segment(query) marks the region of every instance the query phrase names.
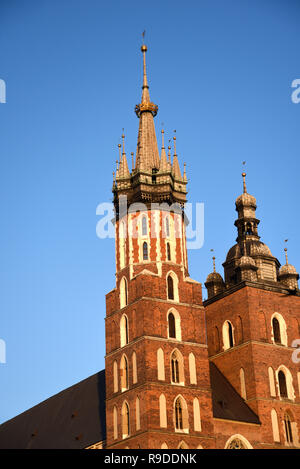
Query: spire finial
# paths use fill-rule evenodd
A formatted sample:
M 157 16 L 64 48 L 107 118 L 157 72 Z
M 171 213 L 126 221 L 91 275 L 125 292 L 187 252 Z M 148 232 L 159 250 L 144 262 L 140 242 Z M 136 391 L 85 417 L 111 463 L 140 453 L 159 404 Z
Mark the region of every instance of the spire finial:
M 246 193 L 247 193 L 246 185 L 245 176 L 246 178 L 246 173 L 244 172 L 242 173 L 243 181 L 243 192 Z
M 122 153 L 124 156 L 125 152 L 125 142 L 124 127 L 122 130 L 122 137 L 121 135 L 122 139 Z
M 146 63 L 146 57 L 147 47 L 144 43 L 144 39 L 146 31 L 144 30 L 142 34 L 142 39 L 143 43 L 141 47 L 141 50 L 143 54 L 143 91 L 144 89 L 145 88 L 149 88 L 147 80 Z M 144 90 L 143 93 L 143 99 L 145 98 L 144 94 Z
M 177 155 L 176 150 L 176 130 L 174 130 L 174 135 L 173 139 L 174 143 L 174 155 Z
M 215 260 L 216 259 L 214 255 L 213 256 L 212 258 L 213 262 L 213 272 L 216 273 Z M 209 250 L 213 253 L 214 251 L 214 249 Z
M 243 171 L 242 175 L 243 179 L 243 192 L 246 193 L 247 193 L 246 185 L 245 176 L 246 178 L 246 173 Z M 242 164 L 244 167 L 246 163 L 246 161 L 243 161 Z
M 131 152 L 132 162 L 132 171 L 134 168 L 134 152 Z
M 122 158 L 121 155 L 121 145 L 119 142 L 118 146 L 119 150 L 119 161 L 120 163 Z
M 164 130 L 163 127 L 161 131 L 162 137 L 162 149 L 165 148 L 164 145 Z
M 284 249 L 286 260 L 286 265 L 288 265 L 288 260 L 287 251 L 287 247 L 284 248 Z M 287 243 L 288 239 L 285 239 L 284 242 Z
M 170 165 L 171 163 L 171 143 L 170 145 L 171 141 L 169 138 L 168 153 L 168 158 Z

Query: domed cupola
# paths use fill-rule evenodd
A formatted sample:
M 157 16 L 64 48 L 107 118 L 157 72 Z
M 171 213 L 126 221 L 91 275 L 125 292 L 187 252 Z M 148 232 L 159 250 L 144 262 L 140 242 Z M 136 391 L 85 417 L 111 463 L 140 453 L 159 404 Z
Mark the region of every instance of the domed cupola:
M 228 252 L 224 265 L 225 281 L 227 287 L 238 283 L 244 280 L 255 281 L 268 281 L 277 282 L 277 273 L 280 265 L 278 261 L 272 254 L 268 246 L 261 242 L 258 233 L 258 225 L 260 221 L 256 217 L 256 201 L 255 197 L 247 193 L 246 183 L 245 179 L 246 173 L 242 172 L 243 184 L 243 192 L 236 200 L 235 204 L 238 217 L 235 223 L 238 232 L 237 243 Z
M 225 288 L 225 285 L 222 277 L 217 271 L 216 273 L 215 264 L 215 257 L 213 257 L 213 272 L 208 275 L 206 280 L 205 282 L 205 286 L 207 289 L 208 295 L 208 299 L 218 294 L 223 292 Z
M 296 268 L 292 265 L 288 263 L 287 250 L 287 248 L 285 248 L 286 264 L 281 267 L 279 271 L 278 280 L 290 289 L 293 290 L 297 290 L 298 288 L 298 283 L 299 275 L 296 270 Z

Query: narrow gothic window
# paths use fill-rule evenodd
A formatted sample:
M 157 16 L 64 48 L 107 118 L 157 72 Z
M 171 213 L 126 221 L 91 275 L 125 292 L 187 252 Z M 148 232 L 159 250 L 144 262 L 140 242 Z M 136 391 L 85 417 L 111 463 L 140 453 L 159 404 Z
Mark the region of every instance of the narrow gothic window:
M 179 371 L 179 362 L 176 353 L 173 353 L 171 360 L 171 374 L 172 382 L 174 383 L 178 383 L 180 382 Z
M 181 402 L 180 398 L 178 398 L 175 403 L 175 428 L 178 430 L 183 430 L 183 411 Z
M 170 261 L 171 261 L 171 254 L 170 243 L 167 243 L 167 260 Z
M 283 371 L 281 369 L 278 374 L 279 388 L 281 398 L 282 397 L 287 398 L 288 396 L 287 390 L 286 377 Z
M 168 321 L 169 333 L 169 337 L 172 338 L 176 338 L 176 331 L 175 322 L 175 318 L 172 312 L 168 316 Z
M 120 346 L 122 347 L 128 344 L 129 342 L 128 317 L 124 314 L 121 319 L 120 324 Z
M 147 242 L 144 242 L 143 245 L 143 260 L 148 260 L 148 246 Z
M 121 371 L 121 390 L 122 392 L 128 389 L 129 387 L 129 379 L 128 362 L 127 358 L 124 354 L 121 360 L 121 367 L 120 365 Z
M 122 432 L 123 438 L 129 436 L 130 432 L 130 418 L 129 407 L 127 403 L 128 402 L 124 402 L 122 408 Z
M 142 235 L 145 236 L 147 235 L 147 221 L 146 217 L 143 217 L 142 220 Z
M 167 281 L 168 295 L 168 299 L 174 300 L 174 285 L 173 278 L 169 274 Z
M 286 437 L 286 441 L 289 443 L 293 443 L 293 437 L 292 430 L 291 419 L 289 415 L 290 414 L 285 414 L 284 419 L 284 424 Z
M 274 341 L 275 343 L 280 344 L 282 344 L 281 343 L 280 325 L 278 320 L 275 316 L 272 320 L 273 331 Z
M 125 307 L 128 303 L 128 294 L 127 281 L 125 277 L 124 276 L 121 280 L 120 285 L 120 306 L 121 308 Z

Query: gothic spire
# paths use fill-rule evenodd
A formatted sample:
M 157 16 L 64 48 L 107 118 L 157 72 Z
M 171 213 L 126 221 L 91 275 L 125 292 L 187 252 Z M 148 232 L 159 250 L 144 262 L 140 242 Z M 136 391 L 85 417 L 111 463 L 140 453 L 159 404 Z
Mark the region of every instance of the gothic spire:
M 163 128 L 161 131 L 162 135 L 162 142 L 161 155 L 160 166 L 159 168 L 160 172 L 168 171 L 168 164 L 167 157 L 164 144 L 164 131 Z
M 152 173 L 152 169 L 159 169 L 160 161 L 154 123 L 154 118 L 156 115 L 158 110 L 158 106 L 151 102 L 147 77 L 146 66 L 146 56 L 147 46 L 143 44 L 141 48 L 143 56 L 143 75 L 142 98 L 140 104 L 136 105 L 135 110 L 136 114 L 140 121 L 139 126 L 138 139 L 136 157 L 136 169 Z
M 173 138 L 174 142 L 174 155 L 173 159 L 172 172 L 175 178 L 175 179 L 180 180 L 182 179 L 182 177 L 181 173 L 177 156 L 176 149 L 176 137 L 175 134 Z

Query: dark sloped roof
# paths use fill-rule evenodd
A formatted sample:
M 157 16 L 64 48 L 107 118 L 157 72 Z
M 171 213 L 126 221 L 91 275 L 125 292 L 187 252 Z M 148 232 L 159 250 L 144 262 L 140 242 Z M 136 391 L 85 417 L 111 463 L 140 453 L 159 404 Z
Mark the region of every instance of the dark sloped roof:
M 225 377 L 216 366 L 214 363 L 210 362 L 210 375 L 212 392 L 213 408 L 213 416 L 216 418 L 245 422 L 249 423 L 260 424 L 259 418 L 250 408 Z
M 68 388 L 8 421 L 0 425 L 0 449 L 7 449 L 77 449 L 83 448 L 106 439 L 105 400 L 105 371 L 103 370 Z

